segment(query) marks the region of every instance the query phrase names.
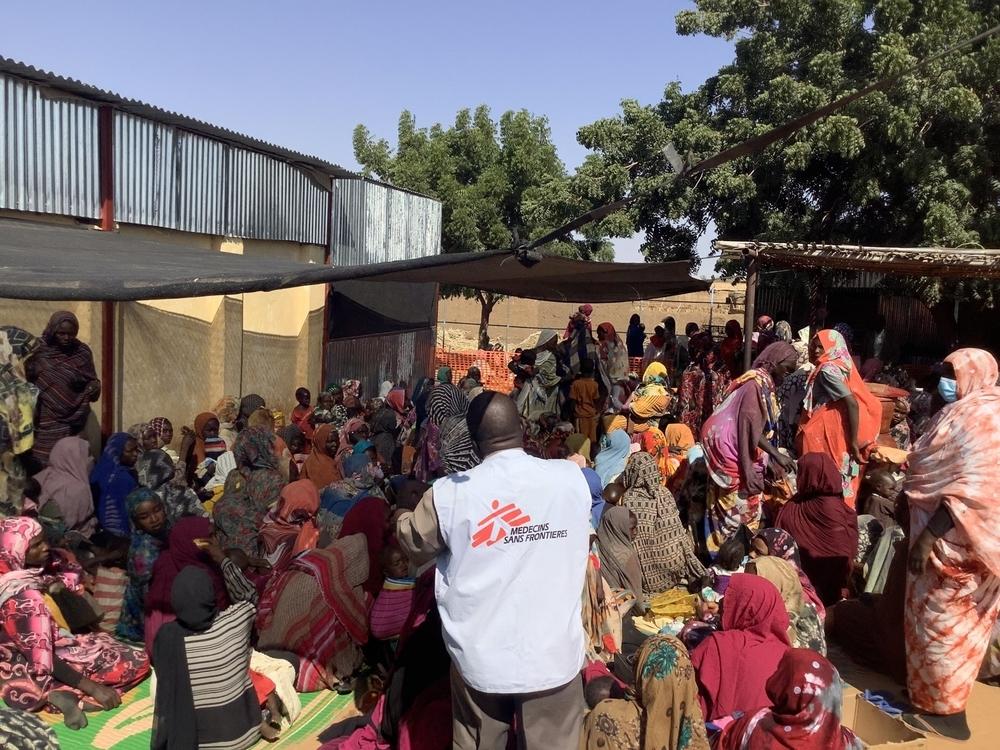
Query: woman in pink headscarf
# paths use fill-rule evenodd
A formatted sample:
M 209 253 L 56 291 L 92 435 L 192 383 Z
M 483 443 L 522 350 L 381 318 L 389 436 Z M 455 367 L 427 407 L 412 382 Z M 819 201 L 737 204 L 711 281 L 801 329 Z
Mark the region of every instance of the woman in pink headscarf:
M 910 554 L 904 618 L 909 700 L 921 713 L 906 719 L 921 729 L 935 731 L 955 739 L 968 739 L 970 734 L 965 715 L 966 704 L 983 659 L 1000 606 L 1000 516 L 995 495 L 1000 478 L 1000 393 L 997 362 L 990 353 L 977 349 L 961 349 L 948 356 L 938 391 L 947 403 L 914 446 L 903 490 L 910 508 Z
M 112 709 L 121 704 L 121 693 L 142 681 L 149 674 L 149 664 L 143 652 L 120 643 L 105 633 L 69 634 L 59 628 L 46 605 L 45 595 L 62 591 L 81 592 L 81 570 L 63 554 L 49 550 L 40 523 L 25 516 L 0 519 L 0 678 L 0 697 L 10 707 L 26 711 L 57 710 L 63 713 L 67 726 L 76 730 L 88 724 L 81 710 L 81 701 L 89 710 Z

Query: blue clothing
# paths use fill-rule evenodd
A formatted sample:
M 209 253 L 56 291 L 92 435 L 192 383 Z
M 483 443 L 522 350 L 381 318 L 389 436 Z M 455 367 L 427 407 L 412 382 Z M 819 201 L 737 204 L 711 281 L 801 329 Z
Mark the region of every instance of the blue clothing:
M 591 521 L 593 529 L 597 529 L 606 506 L 606 502 L 603 497 L 603 484 L 601 478 L 593 469 L 583 467 L 582 471 L 587 481 L 591 496 Z
M 125 446 L 133 437 L 127 433 L 119 432 L 110 437 L 102 454 L 91 474 L 90 479 L 96 502 L 96 513 L 101 526 L 112 535 L 128 539 L 131 534 L 129 516 L 126 505 L 126 498 L 138 485 L 137 476 L 134 468 L 125 466 L 120 463 L 121 456 Z
M 594 470 L 599 476 L 604 488 L 623 473 L 631 450 L 631 442 L 627 433 L 623 430 L 617 430 L 601 438 L 601 449 L 595 460 Z

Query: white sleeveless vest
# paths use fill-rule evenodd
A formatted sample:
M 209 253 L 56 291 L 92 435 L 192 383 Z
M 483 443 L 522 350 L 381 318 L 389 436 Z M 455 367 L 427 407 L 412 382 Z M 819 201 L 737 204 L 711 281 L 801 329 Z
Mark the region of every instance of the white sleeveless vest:
M 539 460 L 518 449 L 491 454 L 482 464 L 470 470 L 436 481 L 432 491 L 441 534 L 450 552 L 438 557 L 436 592 L 446 646 L 466 684 L 484 693 L 531 693 L 565 685 L 578 674 L 584 661 L 585 643 L 581 611 L 590 529 L 590 491 L 580 468 L 567 460 Z

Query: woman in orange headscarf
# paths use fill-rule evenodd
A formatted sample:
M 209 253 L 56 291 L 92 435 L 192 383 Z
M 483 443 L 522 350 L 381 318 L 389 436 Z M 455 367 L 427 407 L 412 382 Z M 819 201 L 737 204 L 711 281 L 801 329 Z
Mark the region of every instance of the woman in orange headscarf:
M 313 549 L 317 546 L 320 532 L 315 519 L 320 506 L 320 498 L 318 490 L 312 482 L 307 480 L 298 480 L 285 486 L 281 492 L 277 507 L 268 513 L 263 522 L 260 533 L 261 550 L 271 563 L 273 570 L 282 570 L 292 558 L 301 552 Z
M 300 479 L 310 479 L 317 489 L 321 491 L 332 483 L 344 479 L 339 464 L 334 458 L 339 445 L 339 435 L 330 422 L 317 426 L 313 438 L 313 449 L 305 460 L 300 471 Z
M 849 507 L 854 508 L 868 452 L 878 436 L 881 420 L 881 405 L 865 384 L 855 367 L 843 336 L 835 330 L 822 330 L 813 337 L 809 350 L 810 361 L 816 366 L 809 376 L 796 447 L 799 457 L 811 453 L 824 453 L 832 458 L 843 478 L 844 498 Z

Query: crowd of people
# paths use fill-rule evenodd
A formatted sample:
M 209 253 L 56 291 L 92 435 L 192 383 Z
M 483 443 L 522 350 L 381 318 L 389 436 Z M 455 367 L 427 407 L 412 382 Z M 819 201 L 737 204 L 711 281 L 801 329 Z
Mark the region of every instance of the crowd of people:
M 0 699 L 0 721 L 52 748 L 56 740 L 31 714 L 58 711 L 71 729 L 86 725 L 86 711 L 117 708 L 122 694 L 155 673 L 153 748 L 244 748 L 277 737 L 297 720 L 300 693 L 330 690 L 353 694 L 359 716 L 329 727 L 317 741 L 325 750 L 375 748 L 671 748 L 861 748 L 861 741 L 840 722 L 841 679 L 826 655 L 828 638 L 908 687 L 904 721 L 922 731 L 968 739 L 965 708 L 974 681 L 1000 677 L 996 622 L 1000 601 L 1000 533 L 987 494 L 1000 471 L 992 442 L 1000 432 L 1000 372 L 991 353 L 960 348 L 935 367 L 909 371 L 886 360 L 846 326 L 801 329 L 762 315 L 753 334 L 753 366 L 743 371 L 743 331 L 731 320 L 720 339 L 690 323 L 681 337 L 670 317 L 649 336 L 634 315 L 624 341 L 610 322 L 593 326 L 591 305 L 571 314 L 565 332 L 545 331 L 510 361 L 514 387 L 508 395 L 485 389 L 476 367 L 457 378 L 448 367 L 410 382 L 385 382 L 369 395 L 357 379 L 289 393 L 288 404 L 267 404 L 259 395 L 227 396 L 180 428 L 156 415 L 99 443 L 89 407 L 102 393 L 92 356 L 71 313 L 56 313 L 40 337 L 18 328 L 0 327 L 0 504 Z

